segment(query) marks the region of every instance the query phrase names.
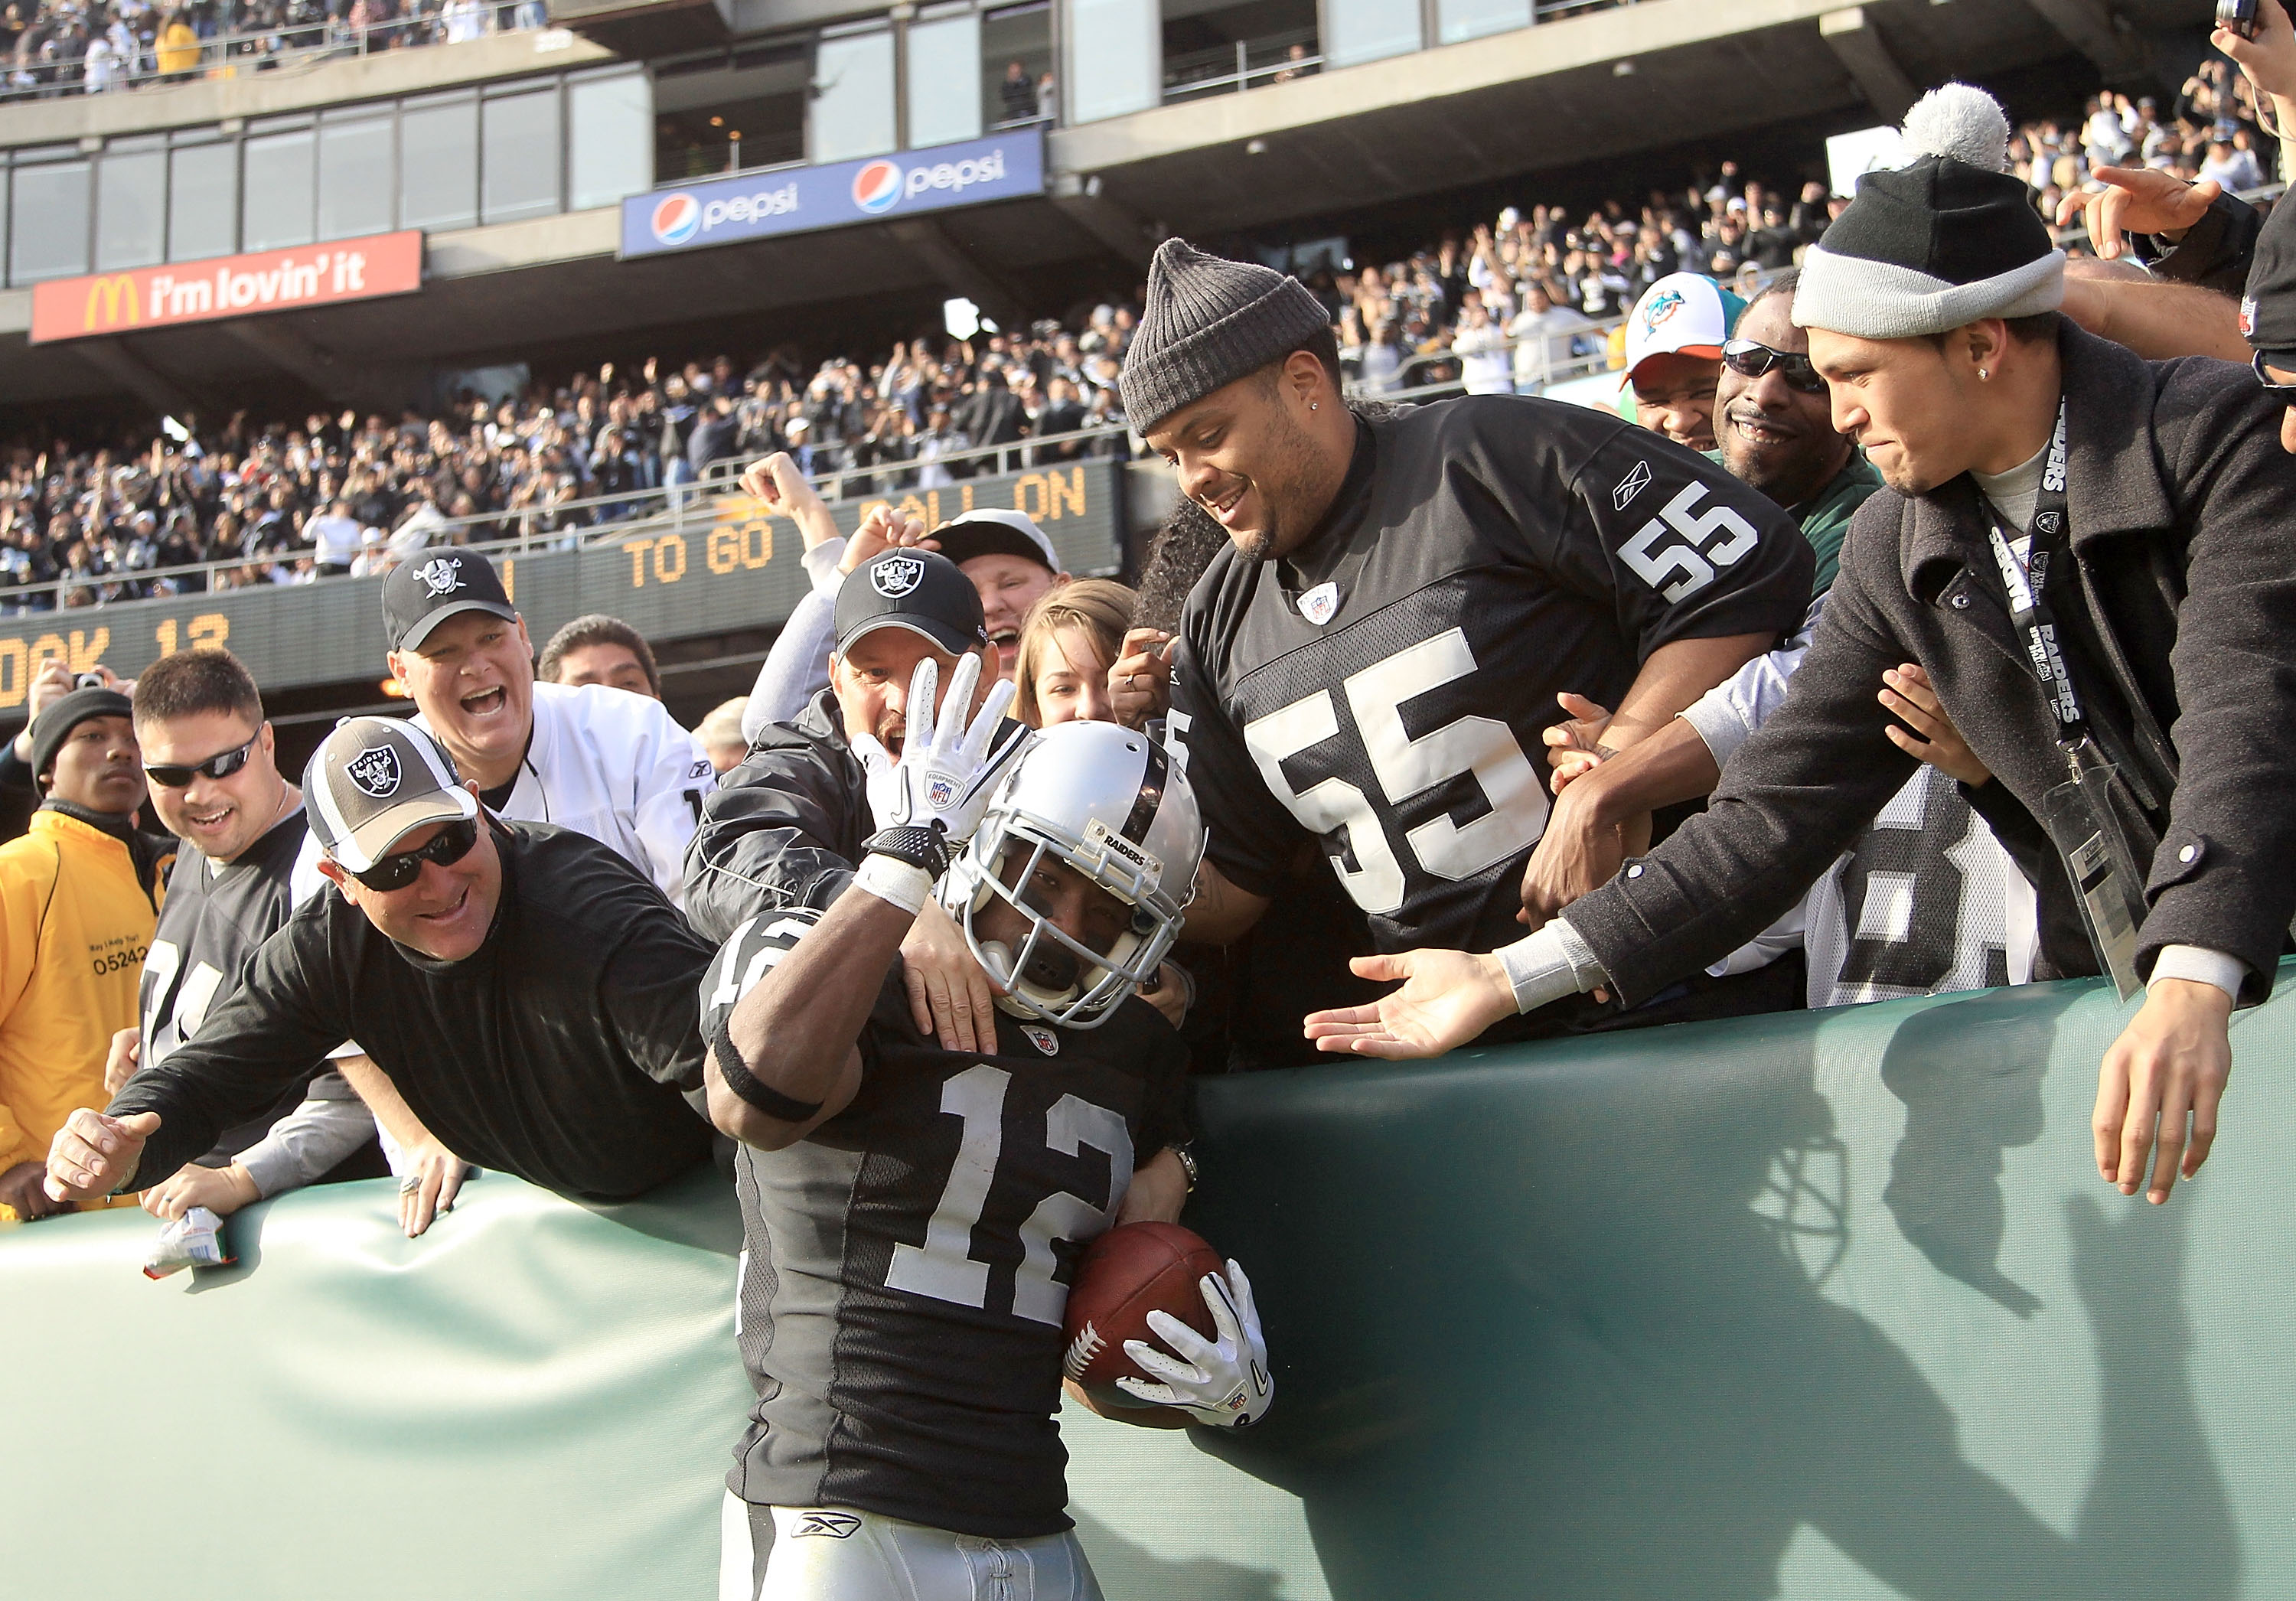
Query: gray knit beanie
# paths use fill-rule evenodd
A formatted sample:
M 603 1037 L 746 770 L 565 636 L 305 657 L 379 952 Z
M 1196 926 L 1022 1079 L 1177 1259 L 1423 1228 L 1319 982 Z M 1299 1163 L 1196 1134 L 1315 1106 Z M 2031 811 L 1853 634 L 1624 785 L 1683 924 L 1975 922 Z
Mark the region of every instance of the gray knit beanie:
M 1903 132 L 1910 160 L 1902 169 L 1870 173 L 1859 181 L 1855 199 L 1806 254 L 1792 313 L 1793 324 L 1865 339 L 1892 340 L 1941 333 L 1986 317 L 2013 318 L 2058 309 L 2062 302 L 2065 253 L 2056 249 L 2023 181 L 2007 170 L 2008 121 L 1999 104 L 1980 88 L 1949 83 L 1924 96 L 1906 116 Z
M 1127 420 L 1143 434 L 1194 401 L 1283 357 L 1332 325 L 1329 312 L 1298 280 L 1262 266 L 1232 261 L 1200 251 L 1176 236 L 1160 244 L 1150 266 L 1144 311 L 1125 357 L 1119 384 Z

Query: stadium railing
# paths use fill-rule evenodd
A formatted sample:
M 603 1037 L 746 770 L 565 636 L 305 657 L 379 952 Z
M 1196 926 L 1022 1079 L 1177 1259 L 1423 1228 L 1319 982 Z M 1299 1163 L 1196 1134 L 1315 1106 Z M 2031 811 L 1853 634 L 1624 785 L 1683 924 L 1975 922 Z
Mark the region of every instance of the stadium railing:
M 1163 99 L 1166 104 L 1207 94 L 1234 93 L 1321 71 L 1324 63 L 1314 29 L 1307 29 L 1239 40 L 1231 45 L 1168 57 L 1164 64 Z M 1304 45 L 1308 53 L 1297 59 L 1287 54 L 1294 45 Z
M 726 498 L 749 499 L 737 482 L 751 457 L 721 459 L 697 480 L 430 521 L 426 549 L 452 546 L 504 557 L 600 545 L 726 521 Z M 831 503 L 882 498 L 894 502 L 938 488 L 960 489 L 972 476 L 1058 470 L 1079 462 L 1132 455 L 1127 427 L 1117 424 L 952 452 L 930 463 L 914 460 L 821 472 L 812 479 L 818 492 Z M 0 615 L 111 608 L 171 595 L 136 596 L 66 603 L 70 592 L 169 580 L 184 594 L 183 581 L 197 578 L 205 590 L 217 593 L 216 576 L 272 567 L 281 557 L 240 557 L 171 567 L 108 570 L 94 575 L 0 588 Z M 927 466 L 965 469 L 968 475 L 947 486 L 919 487 L 914 479 Z M 1072 457 L 1042 459 L 1046 452 L 1078 447 Z M 575 527 L 552 526 L 570 513 L 587 519 Z M 299 548 L 285 559 L 297 562 L 311 556 L 309 548 Z
M 458 29 L 471 25 L 470 39 L 540 29 L 547 23 L 540 0 L 514 4 L 485 4 L 472 18 L 451 18 L 436 12 L 354 28 L 345 20 L 332 19 L 217 34 L 200 39 L 195 66 L 162 72 L 158 66 L 158 42 L 139 40 L 134 61 L 117 66 L 107 81 L 90 89 L 84 59 L 53 62 L 0 61 L 0 103 L 131 90 L 159 85 L 258 73 L 400 49 L 466 41 Z

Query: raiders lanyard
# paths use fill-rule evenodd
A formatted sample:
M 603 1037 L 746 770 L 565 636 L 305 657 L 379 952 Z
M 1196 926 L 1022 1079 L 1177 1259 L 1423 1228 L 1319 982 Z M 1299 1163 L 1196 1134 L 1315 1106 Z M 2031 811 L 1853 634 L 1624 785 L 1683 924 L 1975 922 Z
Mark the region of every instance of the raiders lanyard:
M 2070 558 L 2068 509 L 2067 405 L 2062 396 L 2029 535 L 2027 561 L 2020 564 L 1997 513 L 1987 501 L 1988 538 L 2030 666 L 2058 726 L 2058 743 L 2070 777 L 2045 794 L 2042 820 L 2062 857 L 2102 969 L 2112 976 L 2123 1001 L 2140 989 L 2135 965 L 2136 926 L 2143 917 L 2142 874 L 2110 795 L 2116 770 L 2095 741 L 2068 667 L 2046 590 L 2052 568 Z

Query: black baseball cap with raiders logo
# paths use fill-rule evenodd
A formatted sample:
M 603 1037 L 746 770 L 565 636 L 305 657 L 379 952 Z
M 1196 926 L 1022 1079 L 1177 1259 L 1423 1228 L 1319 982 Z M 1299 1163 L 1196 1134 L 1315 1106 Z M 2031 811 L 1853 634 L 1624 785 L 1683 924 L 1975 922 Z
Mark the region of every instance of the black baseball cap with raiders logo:
M 394 568 L 386 578 L 381 596 L 390 649 L 416 650 L 433 629 L 450 617 L 479 610 L 514 622 L 518 616 L 491 562 L 481 554 L 465 550 L 442 550 Z
M 848 574 L 840 589 L 834 612 L 836 650 L 841 657 L 857 639 L 881 628 L 900 628 L 920 636 L 947 653 L 962 656 L 988 644 L 983 609 L 973 583 L 949 559 L 929 551 L 898 547 L 882 552 Z
M 409 721 L 371 716 L 344 718 L 326 737 L 305 769 L 304 792 L 312 828 L 328 856 L 352 872 L 366 872 L 408 833 L 427 825 L 473 819 L 480 812 L 477 799 L 460 784 L 451 757 L 430 735 Z

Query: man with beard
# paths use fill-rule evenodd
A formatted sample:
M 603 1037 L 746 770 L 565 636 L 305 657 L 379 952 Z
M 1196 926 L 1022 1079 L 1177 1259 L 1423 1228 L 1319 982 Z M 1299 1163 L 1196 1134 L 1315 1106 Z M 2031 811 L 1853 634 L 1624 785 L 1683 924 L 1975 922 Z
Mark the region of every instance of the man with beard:
M 1152 264 L 1146 311 L 1122 378 L 1127 413 L 1230 538 L 1190 598 L 1176 656 L 1170 728 L 1205 809 L 1210 844 L 1188 937 L 1226 944 L 1258 920 L 1297 857 L 1316 841 L 1384 951 L 1409 948 L 1439 928 L 1466 948 L 1487 951 L 1513 937 L 1519 876 L 1546 822 L 1546 791 L 1530 759 L 1564 690 L 1604 684 L 1620 709 L 1607 738 L 1620 749 L 1662 727 L 1687 703 L 1796 628 L 1807 606 L 1813 562 L 1808 545 L 1778 508 L 1695 454 L 1601 413 L 1534 398 L 1466 397 L 1365 423 L 1341 403 L 1335 344 L 1324 308 L 1298 281 L 1167 240 Z

